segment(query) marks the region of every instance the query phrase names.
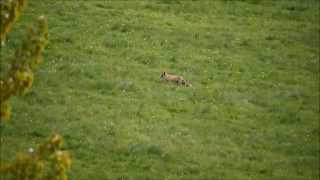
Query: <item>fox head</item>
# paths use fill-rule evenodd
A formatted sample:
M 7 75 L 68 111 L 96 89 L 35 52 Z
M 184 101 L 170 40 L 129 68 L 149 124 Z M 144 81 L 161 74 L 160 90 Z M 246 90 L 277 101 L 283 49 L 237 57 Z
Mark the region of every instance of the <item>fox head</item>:
M 167 72 L 164 71 L 164 73 L 163 71 L 160 77 L 160 79 L 164 79 L 166 77 L 167 73 Z

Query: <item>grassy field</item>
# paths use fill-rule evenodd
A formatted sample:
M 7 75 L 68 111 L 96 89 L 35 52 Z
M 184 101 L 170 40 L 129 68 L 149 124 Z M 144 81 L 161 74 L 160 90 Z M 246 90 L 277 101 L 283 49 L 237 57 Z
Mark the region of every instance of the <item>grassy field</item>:
M 151 0 L 121 0 L 105 1 L 101 0 L 77 1 L 30 0 L 27 8 L 10 35 L 9 49 L 19 44 L 22 33 L 27 25 L 41 13 L 49 17 L 50 43 L 44 54 L 44 62 L 40 65 L 32 91 L 28 95 L 13 99 L 13 119 L 2 127 L 1 156 L 6 160 L 12 160 L 16 152 L 37 144 L 55 131 L 64 135 L 67 149 L 71 150 L 74 158 L 70 180 L 164 180 L 263 179 L 295 180 L 300 179 L 319 179 L 319 52 L 320 17 L 318 0 L 237 0 Z M 192 83 L 193 87 L 181 87 L 171 84 L 160 82 L 159 77 L 163 70 L 182 75 Z

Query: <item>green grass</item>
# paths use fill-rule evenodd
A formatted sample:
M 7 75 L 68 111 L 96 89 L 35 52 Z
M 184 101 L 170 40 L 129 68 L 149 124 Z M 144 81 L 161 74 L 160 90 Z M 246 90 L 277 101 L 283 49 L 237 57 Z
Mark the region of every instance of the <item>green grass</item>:
M 1 154 L 5 160 L 12 160 L 17 151 L 24 150 L 42 141 L 53 132 L 59 132 L 64 136 L 67 149 L 71 150 L 74 158 L 70 179 L 75 180 L 99 179 L 122 180 L 192 179 L 196 180 L 227 179 L 272 179 L 287 180 L 319 178 L 319 35 L 319 0 L 261 0 L 222 1 L 190 0 L 155 0 L 151 1 L 137 0 L 105 1 L 101 0 L 75 1 L 30 0 L 28 7 L 14 28 L 7 45 L 10 49 L 18 43 L 25 26 L 42 13 L 49 18 L 50 43 L 44 54 L 44 61 L 39 68 L 32 91 L 28 95 L 13 99 L 13 117 L 10 123 L 4 125 L 1 140 Z M 159 77 L 162 70 L 182 75 L 194 85 L 190 89 L 160 82 Z

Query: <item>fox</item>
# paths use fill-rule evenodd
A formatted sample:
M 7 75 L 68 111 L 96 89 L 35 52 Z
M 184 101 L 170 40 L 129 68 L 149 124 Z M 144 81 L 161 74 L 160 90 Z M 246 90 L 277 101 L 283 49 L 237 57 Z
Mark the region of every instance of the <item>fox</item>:
M 193 86 L 189 83 L 189 82 L 185 80 L 183 76 L 176 75 L 170 74 L 165 71 L 163 71 L 160 77 L 160 80 L 164 80 L 168 82 L 172 82 L 177 84 L 178 85 L 183 85 L 189 87 Z

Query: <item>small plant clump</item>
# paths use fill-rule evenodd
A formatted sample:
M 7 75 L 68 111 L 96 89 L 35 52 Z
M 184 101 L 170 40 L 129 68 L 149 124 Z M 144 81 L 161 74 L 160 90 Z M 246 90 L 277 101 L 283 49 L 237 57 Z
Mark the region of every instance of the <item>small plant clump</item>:
M 18 153 L 15 162 L 11 164 L 5 164 L 0 167 L 0 179 L 4 179 L 29 180 L 68 180 L 67 173 L 71 166 L 71 158 L 69 152 L 63 150 L 63 140 L 61 136 L 57 134 L 53 134 L 45 143 L 39 145 L 36 150 L 29 148 L 27 152 L 22 153 Z

